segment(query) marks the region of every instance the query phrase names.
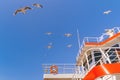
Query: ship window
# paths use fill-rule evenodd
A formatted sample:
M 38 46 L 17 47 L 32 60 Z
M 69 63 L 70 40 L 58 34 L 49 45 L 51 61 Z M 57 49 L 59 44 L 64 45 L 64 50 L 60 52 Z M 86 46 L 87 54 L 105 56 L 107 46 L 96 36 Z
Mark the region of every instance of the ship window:
M 83 63 L 84 69 L 86 71 L 88 69 L 87 60 Z
M 119 47 L 119 44 L 116 44 L 111 47 Z
M 92 57 L 91 53 L 88 57 L 89 64 L 93 63 L 92 62 Z
M 115 50 L 116 49 L 111 49 L 108 53 L 109 59 L 110 59 L 112 63 L 118 62 L 118 58 L 116 53 Z
M 94 53 L 95 63 L 98 65 L 101 63 L 97 61 L 101 60 L 100 59 L 102 55 L 100 51 L 94 51 Z

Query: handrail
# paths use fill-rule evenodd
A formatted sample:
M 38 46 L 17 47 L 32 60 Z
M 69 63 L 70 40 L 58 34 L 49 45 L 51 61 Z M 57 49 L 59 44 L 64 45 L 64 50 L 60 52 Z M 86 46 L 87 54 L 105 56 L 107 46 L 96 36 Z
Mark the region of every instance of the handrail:
M 83 41 L 79 50 L 78 54 L 76 58 L 77 61 L 78 59 L 78 58 L 83 49 L 83 46 L 84 48 L 86 41 L 87 43 L 91 42 L 100 43 L 101 42 L 100 37 L 85 37 L 83 40 Z M 115 32 L 113 33 L 116 34 L 120 32 L 120 27 L 115 27 L 111 29 Z M 101 36 L 105 36 L 103 35 L 105 34 L 101 35 Z M 103 38 L 102 42 L 104 40 Z M 105 39 L 106 39 L 106 38 L 105 37 Z M 92 40 L 93 40 L 93 41 L 92 42 Z
M 73 73 L 71 74 L 75 73 L 76 65 L 74 64 L 54 64 L 54 65 L 58 66 L 58 74 L 70 74 Z M 43 69 L 45 72 L 45 74 L 50 74 L 50 68 L 53 64 L 43 64 Z

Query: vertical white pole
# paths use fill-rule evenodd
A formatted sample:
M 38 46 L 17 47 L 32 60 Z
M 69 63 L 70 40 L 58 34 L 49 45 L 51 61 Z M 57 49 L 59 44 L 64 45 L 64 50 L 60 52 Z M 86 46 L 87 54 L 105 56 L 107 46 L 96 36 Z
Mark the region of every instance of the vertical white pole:
M 80 41 L 79 32 L 77 28 L 77 32 L 78 44 L 80 50 Z
M 85 53 L 85 55 L 87 63 L 87 67 L 88 69 L 86 70 L 89 70 L 90 66 L 89 68 L 89 62 L 87 53 Z

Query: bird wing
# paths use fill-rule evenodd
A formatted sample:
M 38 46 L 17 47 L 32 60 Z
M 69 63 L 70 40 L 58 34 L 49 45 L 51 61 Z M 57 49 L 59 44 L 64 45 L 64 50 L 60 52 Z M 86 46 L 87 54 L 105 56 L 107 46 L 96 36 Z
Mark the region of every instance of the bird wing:
M 25 10 L 29 10 L 33 8 L 26 6 L 28 7 L 24 7 Z
M 33 6 L 37 6 L 36 2 L 35 4 L 34 2 Z
M 40 7 L 43 8 L 43 5 L 40 4 Z
M 21 9 L 19 9 L 15 11 L 14 14 L 15 15 L 19 12 L 21 12 Z
M 104 12 L 104 14 L 108 14 L 112 12 L 111 10 L 108 10 Z

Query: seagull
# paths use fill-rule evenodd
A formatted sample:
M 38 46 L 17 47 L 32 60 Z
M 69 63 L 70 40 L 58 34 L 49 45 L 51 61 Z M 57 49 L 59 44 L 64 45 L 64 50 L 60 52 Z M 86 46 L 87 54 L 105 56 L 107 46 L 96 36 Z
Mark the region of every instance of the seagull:
M 112 29 L 105 29 L 106 34 L 108 31 L 110 33 L 115 31 Z
M 16 10 L 14 13 L 15 16 L 18 12 L 22 12 L 24 15 L 26 12 L 26 10 L 31 10 L 31 7 L 27 6 Z
M 68 44 L 67 47 L 70 48 L 72 47 L 72 44 Z
M 64 35 L 67 37 L 71 37 L 73 35 L 70 33 L 65 33 Z
M 51 33 L 53 32 L 47 32 L 44 34 L 49 35 L 53 34 Z
M 114 35 L 114 30 L 112 29 L 106 29 L 105 32 L 107 36 L 108 34 L 110 38 L 111 37 Z
M 32 5 L 38 8 L 43 8 L 43 6 L 41 4 L 35 3 Z
M 112 12 L 111 10 L 106 10 L 108 11 L 104 11 L 103 14 L 107 14 L 106 15 Z
M 50 45 L 47 46 L 48 50 L 49 49 L 53 47 Z

